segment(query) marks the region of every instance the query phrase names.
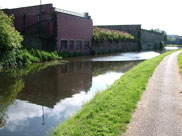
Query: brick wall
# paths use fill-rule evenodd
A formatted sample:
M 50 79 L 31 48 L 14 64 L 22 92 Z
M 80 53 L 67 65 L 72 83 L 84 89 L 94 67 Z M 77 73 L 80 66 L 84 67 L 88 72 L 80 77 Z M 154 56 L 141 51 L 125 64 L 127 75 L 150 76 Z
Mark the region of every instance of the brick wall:
M 84 18 L 76 16 L 63 13 L 59 12 L 57 14 L 57 50 L 60 52 L 68 52 L 72 53 L 76 52 L 89 53 L 92 44 L 93 26 L 92 20 L 88 18 Z M 67 49 L 63 49 L 61 45 L 61 40 L 66 40 L 67 42 Z M 77 40 L 81 40 L 82 44 L 82 49 L 77 49 L 76 44 Z M 89 48 L 85 49 L 84 47 L 84 43 L 85 41 L 89 41 Z M 74 42 L 74 49 L 70 49 L 70 40 L 73 40 Z
M 103 53 L 107 53 L 122 52 L 133 51 L 137 51 L 138 47 L 137 49 L 137 42 L 126 42 L 114 43 L 114 42 L 112 43 L 108 41 L 105 41 L 99 44 L 96 44 L 92 46 L 92 53 L 99 54 Z
M 21 8 L 11 9 L 4 9 L 3 11 L 7 13 L 9 15 L 13 14 L 15 18 L 14 20 L 14 24 L 16 28 L 19 32 L 23 32 L 24 28 L 25 28 L 37 23 L 39 19 L 40 20 L 44 20 L 48 18 L 51 18 L 52 16 L 53 11 L 54 13 L 54 7 L 53 9 L 52 4 L 45 4 L 47 5 L 42 5 L 40 8 L 40 5 L 38 6 L 25 7 Z M 29 31 L 26 33 L 30 33 L 35 30 L 32 28 L 26 31 Z M 42 12 L 40 12 L 40 10 L 41 8 L 43 10 L 41 10 Z M 41 15 L 39 14 L 41 13 Z

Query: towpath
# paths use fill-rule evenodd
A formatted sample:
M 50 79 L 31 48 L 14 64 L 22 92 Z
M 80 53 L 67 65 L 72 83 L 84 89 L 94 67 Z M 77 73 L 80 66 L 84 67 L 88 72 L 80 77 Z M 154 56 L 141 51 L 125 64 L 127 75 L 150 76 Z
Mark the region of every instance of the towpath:
M 182 78 L 180 74 L 179 73 L 177 61 L 177 56 L 180 52 L 178 51 L 164 58 L 163 60 L 158 66 L 155 71 L 153 75 L 150 79 L 147 86 L 146 90 L 143 94 L 140 102 L 138 103 L 137 108 L 132 117 L 130 124 L 128 125 L 128 129 L 126 133 L 121 136 L 182 136 Z

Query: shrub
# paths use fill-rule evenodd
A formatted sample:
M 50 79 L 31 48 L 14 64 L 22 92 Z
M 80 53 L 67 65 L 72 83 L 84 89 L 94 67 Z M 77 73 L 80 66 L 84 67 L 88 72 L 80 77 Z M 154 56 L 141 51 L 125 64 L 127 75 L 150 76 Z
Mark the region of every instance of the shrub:
M 57 51 L 52 52 L 48 52 L 35 49 L 31 49 L 30 52 L 32 55 L 38 58 L 42 61 L 46 61 L 50 60 L 61 59 L 61 57 L 59 57 L 59 56 L 57 52 Z
M 23 38 L 18 31 L 17 32 L 13 24 L 13 16 L 9 16 L 4 13 L 4 12 L 0 10 L 0 64 L 3 65 L 9 66 L 9 65 L 13 66 L 18 64 L 16 63 L 24 63 L 29 64 L 33 62 L 47 61 L 50 60 L 58 59 L 60 58 L 57 53 L 58 52 L 53 52 L 51 53 L 43 51 L 32 49 L 29 51 L 25 49 L 21 49 L 22 47 L 21 43 L 23 40 Z
M 20 51 L 17 53 L 16 59 L 17 57 L 17 62 L 23 62 L 21 63 L 31 64 L 33 62 L 40 62 L 40 59 L 37 57 L 31 54 L 30 53 L 28 50 L 25 49 Z
M 23 37 L 20 34 L 15 28 L 13 25 L 13 18 L 14 18 L 13 16 L 9 16 L 4 13 L 4 12 L 0 10 L 0 57 L 1 57 L 5 54 L 9 55 L 8 54 L 7 52 L 12 51 L 10 52 L 15 51 L 16 51 L 22 47 L 21 42 L 23 41 Z
M 119 43 L 117 42 L 126 41 L 134 41 L 135 39 L 132 35 L 128 33 L 115 30 L 104 29 L 102 28 L 94 27 L 93 34 L 93 43 L 96 43 L 97 44 L 104 41 L 108 41 L 113 42 L 113 41 Z
M 8 53 L 7 51 L 5 55 L 4 53 L 1 57 L 1 59 L 2 65 L 6 66 L 4 65 L 16 65 L 16 52 L 14 51 L 9 51 Z

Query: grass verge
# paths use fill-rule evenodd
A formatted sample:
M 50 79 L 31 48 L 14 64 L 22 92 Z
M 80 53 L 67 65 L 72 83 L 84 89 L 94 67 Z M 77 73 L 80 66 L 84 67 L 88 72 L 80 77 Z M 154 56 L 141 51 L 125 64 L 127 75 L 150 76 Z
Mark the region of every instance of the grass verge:
M 149 79 L 152 75 L 155 69 L 165 56 L 175 51 L 171 52 L 167 52 L 149 60 L 143 62 L 139 64 L 126 73 L 118 80 L 107 89 L 101 92 L 97 93 L 95 97 L 91 101 L 84 105 L 82 109 L 69 120 L 66 121 L 53 130 L 52 135 L 55 136 L 119 136 L 126 131 L 127 125 L 130 121 L 131 116 L 136 108 L 137 103 L 140 99 L 141 95 L 145 89 Z
M 182 73 L 182 54 L 181 52 L 178 56 L 178 61 L 179 71 L 181 75 Z

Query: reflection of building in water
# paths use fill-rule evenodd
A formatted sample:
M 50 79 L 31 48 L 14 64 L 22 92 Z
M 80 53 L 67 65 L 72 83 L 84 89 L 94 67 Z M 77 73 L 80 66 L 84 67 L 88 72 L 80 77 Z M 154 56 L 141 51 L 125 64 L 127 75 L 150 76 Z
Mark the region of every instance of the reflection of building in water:
M 50 67 L 44 70 L 34 74 L 31 74 L 25 77 L 25 86 L 21 93 L 18 96 L 18 98 L 24 100 L 40 105 L 46 106 L 51 108 L 58 102 L 62 99 L 66 98 L 67 97 L 71 97 L 72 95 L 81 91 L 87 91 L 90 89 L 92 81 L 91 63 L 87 62 L 71 62 L 65 65 L 61 65 L 56 67 Z
M 40 105 L 48 107 L 54 107 L 54 105 L 62 99 L 69 97 L 80 92 L 81 91 L 86 91 L 90 90 L 92 83 L 92 76 L 95 76 L 107 73 L 112 71 L 116 72 L 120 72 L 124 73 L 125 72 L 131 68 L 139 62 L 98 62 L 76 61 L 70 61 L 68 64 L 50 67 L 44 70 L 34 74 L 30 74 L 28 75 L 24 78 L 25 82 L 25 86 L 21 93 L 18 96 L 18 98 L 24 100 Z

